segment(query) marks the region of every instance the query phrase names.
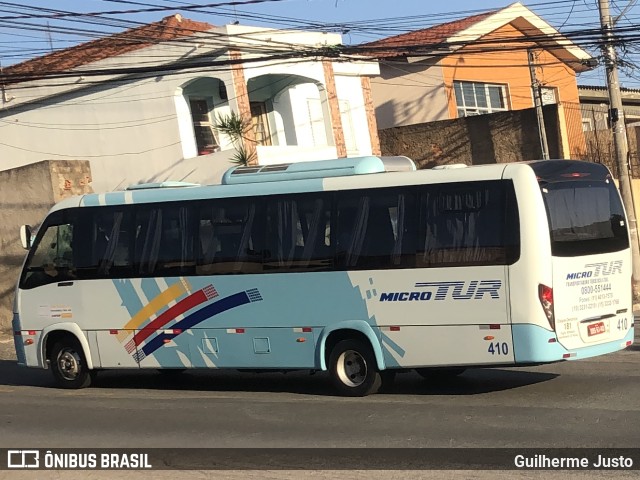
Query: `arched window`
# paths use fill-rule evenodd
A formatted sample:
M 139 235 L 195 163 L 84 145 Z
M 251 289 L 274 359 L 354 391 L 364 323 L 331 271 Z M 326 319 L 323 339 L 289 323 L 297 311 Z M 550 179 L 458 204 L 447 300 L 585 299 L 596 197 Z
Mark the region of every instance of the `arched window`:
M 209 105 L 205 98 L 189 97 L 189 104 L 196 143 L 198 155 L 206 155 L 220 150 L 218 139 L 212 123 Z

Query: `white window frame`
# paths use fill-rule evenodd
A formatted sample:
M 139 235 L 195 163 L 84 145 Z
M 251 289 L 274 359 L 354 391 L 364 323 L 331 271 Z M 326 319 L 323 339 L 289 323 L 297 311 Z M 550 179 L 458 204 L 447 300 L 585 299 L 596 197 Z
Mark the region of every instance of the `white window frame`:
M 508 93 L 506 84 L 497 84 L 459 80 L 454 80 L 453 84 L 454 96 L 456 101 L 457 115 L 460 118 L 470 116 L 509 110 Z M 491 106 L 490 95 L 490 88 L 499 88 L 502 96 L 502 102 L 504 107 Z M 474 105 L 467 105 L 465 97 L 462 88 L 463 84 L 473 84 Z M 486 106 L 478 106 L 478 90 L 484 91 L 484 98 Z M 456 91 L 456 85 L 459 85 L 461 94 L 459 97 Z
M 210 104 L 207 98 L 199 96 L 188 96 L 187 101 L 190 113 L 196 147 L 197 156 L 205 155 L 216 152 L 220 150 L 220 143 L 216 131 L 213 127 L 213 123 L 211 119 Z M 213 139 L 213 143 L 211 146 L 211 152 L 202 152 L 198 140 L 198 128 L 207 129 L 211 134 Z M 203 118 L 197 118 L 197 113 L 193 111 L 192 102 L 204 103 L 207 107 L 207 114 L 202 114 Z
M 272 138 L 271 129 L 269 123 L 268 112 L 266 102 L 251 101 L 250 104 L 252 123 L 257 144 L 263 146 L 272 146 Z

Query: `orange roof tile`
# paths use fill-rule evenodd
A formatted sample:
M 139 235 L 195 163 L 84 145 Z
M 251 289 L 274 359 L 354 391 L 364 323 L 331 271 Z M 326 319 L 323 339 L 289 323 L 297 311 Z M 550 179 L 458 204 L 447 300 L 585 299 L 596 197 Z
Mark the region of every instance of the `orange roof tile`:
M 33 75 L 36 79 L 39 73 L 47 74 L 65 72 L 80 66 L 133 51 L 148 47 L 161 42 L 189 36 L 212 29 L 213 25 L 184 18 L 179 13 L 164 18 L 160 21 L 147 24 L 112 35 L 53 52 L 49 54 L 3 68 L 3 75 Z M 5 83 L 12 83 L 10 79 L 5 79 Z
M 462 31 L 496 13 L 492 11 L 479 14 L 428 28 L 397 35 L 376 41 L 364 44 L 359 47 L 365 50 L 372 49 L 371 53 L 376 52 L 377 56 L 399 56 L 404 55 L 408 48 L 422 46 L 434 46 L 444 42 L 450 37 Z M 388 52 L 384 48 L 389 48 Z

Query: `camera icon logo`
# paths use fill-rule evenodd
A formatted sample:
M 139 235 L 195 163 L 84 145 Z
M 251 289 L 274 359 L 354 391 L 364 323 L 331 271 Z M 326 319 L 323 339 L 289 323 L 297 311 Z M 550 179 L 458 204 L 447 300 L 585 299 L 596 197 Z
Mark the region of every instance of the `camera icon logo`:
M 11 469 L 22 469 L 39 468 L 39 450 L 8 450 L 7 455 L 7 467 Z

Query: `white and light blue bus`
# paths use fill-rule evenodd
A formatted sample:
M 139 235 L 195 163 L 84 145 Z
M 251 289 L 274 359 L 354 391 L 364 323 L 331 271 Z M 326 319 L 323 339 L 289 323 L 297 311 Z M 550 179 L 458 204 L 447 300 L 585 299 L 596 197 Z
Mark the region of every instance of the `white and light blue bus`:
M 234 167 L 224 175 L 222 185 L 204 186 L 176 183 L 138 185 L 125 191 L 69 198 L 53 207 L 38 230 L 31 247 L 29 227 L 21 229 L 24 246 L 30 247 L 16 291 L 13 327 L 19 365 L 51 369 L 61 388 L 87 387 L 97 371 L 105 369 L 174 369 L 327 370 L 339 394 L 359 397 L 374 392 L 397 373 L 414 369 L 427 378 L 458 375 L 469 367 L 520 366 L 579 359 L 621 350 L 633 343 L 630 242 L 624 209 L 609 171 L 602 165 L 566 159 L 416 171 L 412 161 L 404 157 L 362 157 L 259 167 Z

